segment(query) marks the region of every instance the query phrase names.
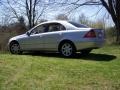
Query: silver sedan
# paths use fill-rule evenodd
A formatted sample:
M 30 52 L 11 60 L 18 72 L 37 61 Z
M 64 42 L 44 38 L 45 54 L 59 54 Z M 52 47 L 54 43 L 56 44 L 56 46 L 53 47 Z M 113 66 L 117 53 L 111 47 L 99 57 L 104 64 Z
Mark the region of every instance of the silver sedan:
M 91 28 L 84 25 L 73 22 L 61 21 L 56 20 L 58 21 L 48 21 L 40 24 L 36 26 L 24 34 L 17 36 L 14 37 L 9 40 L 8 45 L 9 49 L 12 54 L 20 54 L 24 51 L 46 51 L 59 52 L 64 56 L 68 57 L 73 55 L 76 52 L 80 52 L 83 54 L 89 54 L 92 49 L 96 49 L 102 47 L 104 43 L 105 40 L 104 35 L 104 30 Z

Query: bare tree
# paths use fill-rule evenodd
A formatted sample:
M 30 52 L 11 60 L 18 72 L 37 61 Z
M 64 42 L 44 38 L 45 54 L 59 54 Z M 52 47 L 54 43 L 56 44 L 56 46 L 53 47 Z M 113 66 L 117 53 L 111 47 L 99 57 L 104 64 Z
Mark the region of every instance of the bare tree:
M 63 14 L 60 14 L 56 16 L 56 19 L 59 20 L 68 20 L 68 19 L 67 15 Z
M 39 23 L 42 23 L 47 21 L 49 21 L 45 19 L 41 19 L 40 18 Z
M 26 12 L 29 23 L 29 27 L 32 28 L 34 25 L 35 27 L 35 23 L 36 11 L 36 7 L 39 1 L 40 0 L 26 0 Z
M 99 0 L 101 1 L 103 6 L 104 6 L 111 16 L 113 21 L 114 21 L 116 27 L 117 33 L 116 37 L 117 35 L 116 41 L 119 45 L 120 43 L 120 0 Z
M 2 0 L 2 5 L 3 5 L 5 9 L 4 8 L 5 12 L 4 14 L 6 14 L 6 10 L 8 13 L 8 10 L 10 15 L 11 13 L 11 18 L 16 18 L 19 22 L 19 17 L 21 17 L 21 16 L 25 18 L 25 22 L 28 24 L 29 28 L 30 28 L 34 27 L 39 20 L 41 16 L 45 13 L 45 10 L 47 6 L 42 0 L 11 0 L 13 1 L 9 0 L 4 0 L 6 1 Z
M 78 19 L 81 24 L 90 25 L 90 22 L 86 16 L 82 13 L 79 17 L 79 19 Z

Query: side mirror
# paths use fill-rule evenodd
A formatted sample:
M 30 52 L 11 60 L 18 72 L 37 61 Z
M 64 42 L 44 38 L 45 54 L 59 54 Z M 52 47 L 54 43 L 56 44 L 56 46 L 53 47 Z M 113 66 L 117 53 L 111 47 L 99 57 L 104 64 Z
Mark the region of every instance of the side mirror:
M 30 33 L 28 32 L 26 32 L 26 35 L 30 36 Z

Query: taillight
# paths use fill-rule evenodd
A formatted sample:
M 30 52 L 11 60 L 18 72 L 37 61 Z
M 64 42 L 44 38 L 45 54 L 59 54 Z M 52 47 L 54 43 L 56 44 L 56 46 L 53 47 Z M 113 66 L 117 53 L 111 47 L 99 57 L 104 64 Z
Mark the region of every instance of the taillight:
M 88 32 L 86 33 L 88 34 L 85 34 L 84 38 L 95 38 L 96 36 L 96 34 L 94 30 L 93 29 Z

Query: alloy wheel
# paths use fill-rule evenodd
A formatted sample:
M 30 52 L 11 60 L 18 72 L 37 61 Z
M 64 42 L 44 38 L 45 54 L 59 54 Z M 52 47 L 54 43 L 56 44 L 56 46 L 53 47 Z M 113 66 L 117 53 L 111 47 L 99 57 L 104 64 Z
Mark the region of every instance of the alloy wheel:
M 71 56 L 73 53 L 73 46 L 69 43 L 64 43 L 61 48 L 61 54 L 67 57 Z
M 14 43 L 10 45 L 10 52 L 13 54 L 20 54 L 21 53 L 19 44 L 15 43 Z

